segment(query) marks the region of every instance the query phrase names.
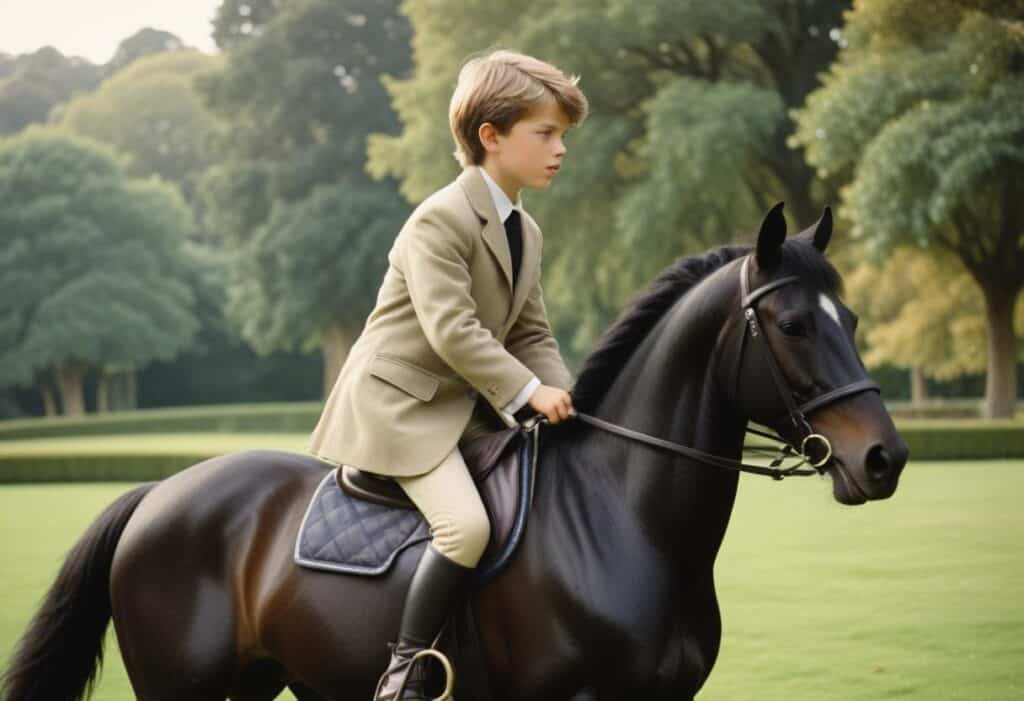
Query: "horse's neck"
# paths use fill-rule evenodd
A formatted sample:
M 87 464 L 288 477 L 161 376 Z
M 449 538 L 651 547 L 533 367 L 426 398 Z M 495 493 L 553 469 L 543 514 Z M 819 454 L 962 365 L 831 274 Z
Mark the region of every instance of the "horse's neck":
M 742 452 L 744 421 L 733 413 L 715 377 L 715 344 L 729 311 L 726 299 L 722 309 L 714 309 L 704 300 L 678 303 L 650 333 L 620 373 L 594 413 L 603 419 L 721 457 L 738 458 Z M 724 535 L 737 488 L 737 473 L 702 463 L 588 426 L 576 432 L 571 446 L 564 446 L 557 468 L 575 471 L 580 480 L 600 480 L 610 487 L 590 492 L 598 499 L 614 500 L 616 504 L 593 504 L 593 509 L 624 508 L 651 538 L 652 545 L 689 565 L 711 564 Z

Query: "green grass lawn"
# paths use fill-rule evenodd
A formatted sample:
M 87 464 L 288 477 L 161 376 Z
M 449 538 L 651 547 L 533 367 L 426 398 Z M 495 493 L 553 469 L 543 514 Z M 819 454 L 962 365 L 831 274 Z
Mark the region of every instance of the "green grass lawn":
M 922 463 L 909 465 L 897 494 L 887 501 L 850 508 L 832 502 L 830 486 L 820 479 L 776 481 L 745 475 L 716 570 L 724 627 L 721 655 L 699 701 L 794 699 L 874 700 L 879 699 L 1024 699 L 1024 512 L 1017 501 L 1024 492 L 1024 460 L 966 463 Z M 0 657 L 6 658 L 71 545 L 97 513 L 130 484 L 0 485 L 0 539 L 5 575 L 0 582 Z M 124 701 L 133 698 L 111 635 L 108 642 L 108 663 L 95 700 Z

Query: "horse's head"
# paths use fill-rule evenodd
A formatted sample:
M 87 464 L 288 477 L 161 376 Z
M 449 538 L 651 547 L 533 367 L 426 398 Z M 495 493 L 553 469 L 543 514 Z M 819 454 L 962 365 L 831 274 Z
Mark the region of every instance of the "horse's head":
M 771 427 L 795 446 L 803 444 L 811 458 L 821 462 L 820 469 L 832 476 L 834 497 L 843 504 L 856 504 L 892 496 L 909 452 L 864 367 L 853 340 L 858 318 L 839 299 L 840 277 L 824 256 L 832 231 L 832 218 L 828 208 L 816 224 L 786 241 L 786 226 L 781 202 L 765 216 L 755 249 L 741 267 L 742 299 L 737 322 L 731 325 L 723 360 L 740 411 L 753 421 Z M 811 433 L 825 437 L 806 440 Z

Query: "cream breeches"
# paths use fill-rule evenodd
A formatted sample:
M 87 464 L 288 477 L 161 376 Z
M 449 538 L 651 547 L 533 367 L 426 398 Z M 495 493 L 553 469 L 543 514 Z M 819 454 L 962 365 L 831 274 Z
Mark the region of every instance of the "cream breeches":
M 434 547 L 445 556 L 466 567 L 476 567 L 487 545 L 490 535 L 490 523 L 476 486 L 471 477 L 457 445 L 436 468 L 424 474 L 407 477 L 398 476 L 394 478 L 424 515 L 431 529 Z

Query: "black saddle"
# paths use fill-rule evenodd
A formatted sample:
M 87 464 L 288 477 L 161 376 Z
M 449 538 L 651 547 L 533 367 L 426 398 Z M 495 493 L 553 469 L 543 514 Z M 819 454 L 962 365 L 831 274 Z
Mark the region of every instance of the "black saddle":
M 338 471 L 338 485 L 344 491 L 354 497 L 386 506 L 416 510 L 416 506 L 393 478 L 365 471 L 343 464 Z M 473 479 L 480 486 L 500 464 L 514 454 L 514 444 L 517 438 L 521 438 L 521 429 L 510 428 L 501 431 L 484 435 L 460 447 L 461 452 Z M 513 465 L 509 464 L 505 465 L 506 469 Z
M 394 479 L 340 465 L 324 478 L 311 500 L 296 540 L 295 562 L 306 567 L 350 574 L 374 575 L 387 571 L 396 556 L 404 549 L 430 539 L 429 527 L 422 515 Z M 532 498 L 536 449 L 539 425 L 534 423 L 529 429 L 520 426 L 481 436 L 459 448 L 478 488 L 491 524 L 491 537 L 475 575 L 477 583 L 483 583 L 497 575 L 510 559 L 521 537 Z

